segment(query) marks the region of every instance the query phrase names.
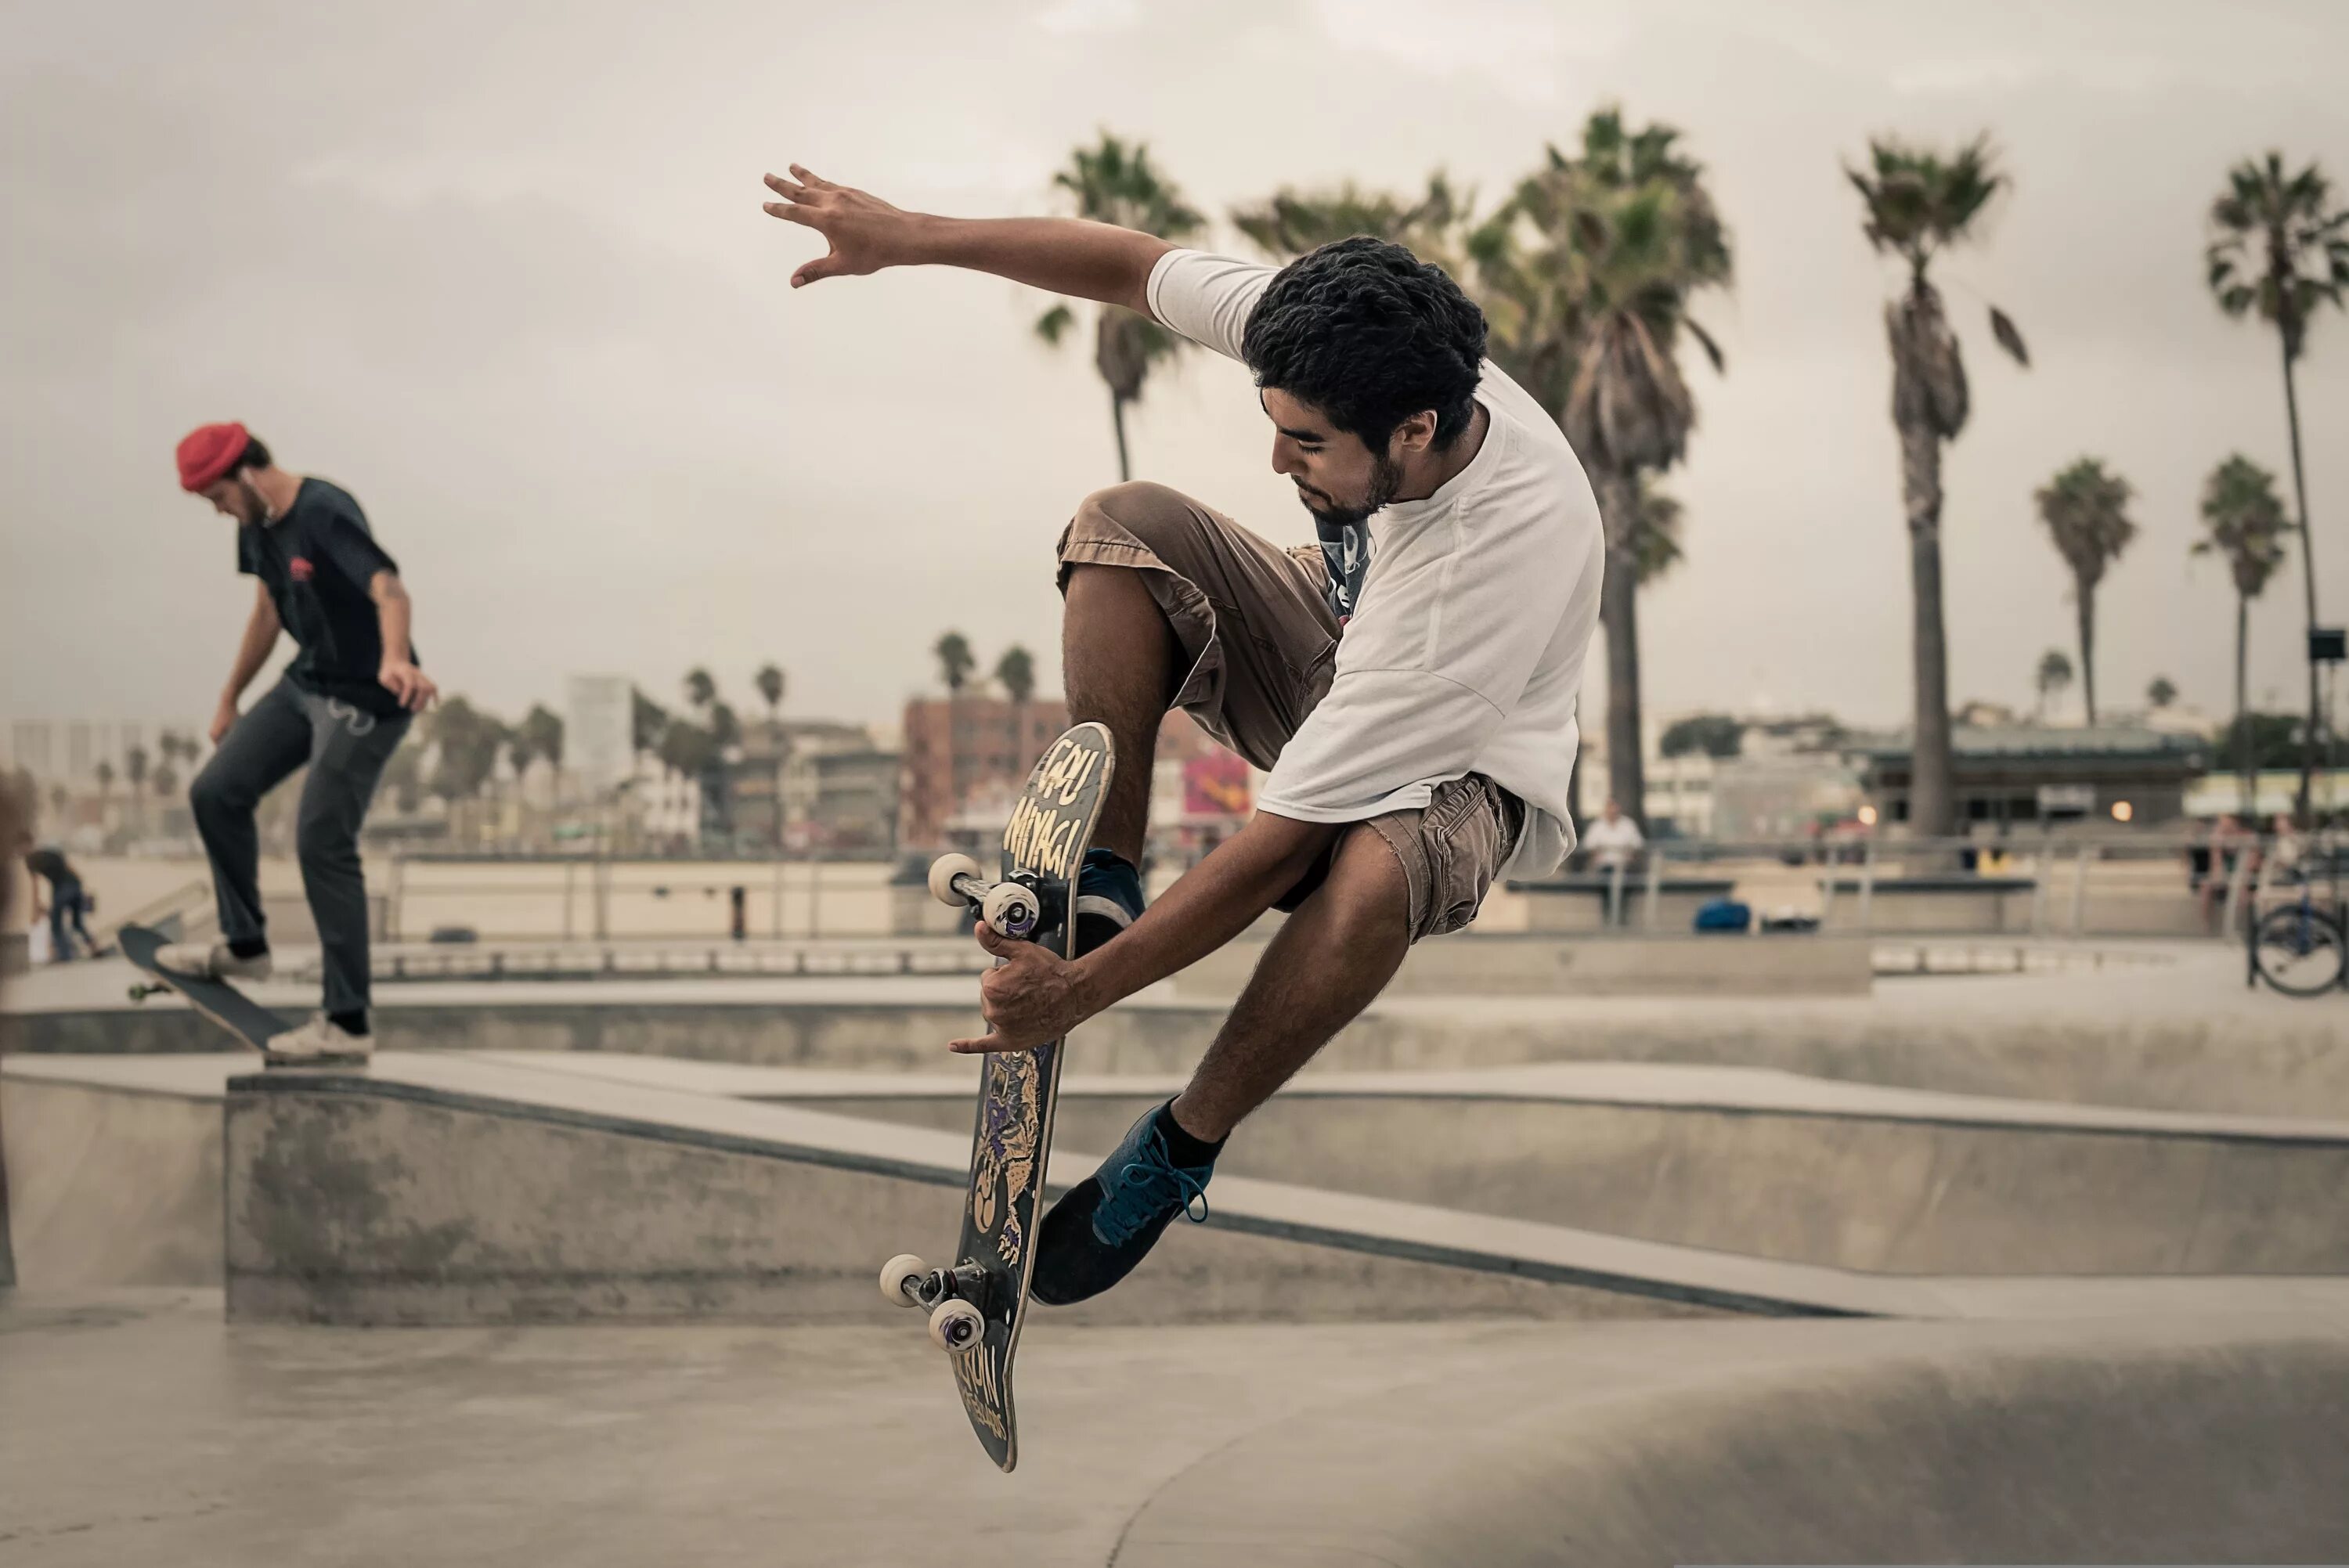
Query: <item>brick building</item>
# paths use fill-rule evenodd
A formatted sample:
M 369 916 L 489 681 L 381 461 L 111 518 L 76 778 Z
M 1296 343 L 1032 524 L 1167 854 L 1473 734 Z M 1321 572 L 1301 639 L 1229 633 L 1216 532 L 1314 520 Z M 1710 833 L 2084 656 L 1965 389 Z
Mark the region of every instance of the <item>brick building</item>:
M 977 796 L 1014 794 L 1039 756 L 1068 726 L 1067 707 L 1060 698 L 1035 698 L 1018 704 L 996 696 L 911 698 L 904 708 L 898 842 L 910 848 L 929 849 L 947 842 L 947 821 Z

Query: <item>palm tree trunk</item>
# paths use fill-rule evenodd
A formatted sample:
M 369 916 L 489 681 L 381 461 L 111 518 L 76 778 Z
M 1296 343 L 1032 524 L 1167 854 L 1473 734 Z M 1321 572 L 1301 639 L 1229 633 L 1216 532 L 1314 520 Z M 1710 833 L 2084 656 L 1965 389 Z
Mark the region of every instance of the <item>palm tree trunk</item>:
M 2292 353 L 2289 339 L 2279 332 L 2283 347 L 2282 365 L 2296 500 L 2302 550 L 2306 626 L 2312 641 L 2317 620 L 2313 542 L 2309 522 Z M 2302 827 L 2313 826 L 2313 778 L 2316 764 L 2320 713 L 2317 665 L 2312 655 L 2307 664 L 2308 707 L 2303 737 L 2302 763 L 2295 808 L 2296 819 Z
M 1610 552 L 1602 586 L 1609 675 L 1608 722 L 1609 792 L 1628 816 L 1646 828 L 1637 627 L 1635 572 L 1629 553 Z
M 2240 816 L 2249 821 L 2254 807 L 2255 763 L 2251 755 L 2248 727 L 2247 691 L 2248 596 L 2239 593 L 2235 675 L 2235 719 L 2234 727 Z
M 1596 462 L 1588 469 L 1609 544 L 1604 568 L 1601 609 L 1608 658 L 1608 736 L 1609 792 L 1628 817 L 1647 828 L 1636 607 L 1637 562 L 1630 544 L 1637 503 L 1636 479 Z
M 1121 482 L 1130 482 L 1131 474 L 1124 414 L 1125 400 L 1112 391 L 1112 412 Z
M 2095 616 L 2093 586 L 2084 582 L 2078 584 L 2075 592 L 2085 719 L 2087 726 L 2093 727 L 2096 723 L 2096 713 L 2094 650 Z
M 1913 633 L 1914 742 L 1912 749 L 1909 820 L 1912 834 L 1920 838 L 1946 837 L 1955 830 L 1951 741 L 1939 531 L 1942 497 L 1940 476 L 1940 439 L 1922 423 L 1900 429 L 1904 491 L 1910 551 L 1914 603 Z

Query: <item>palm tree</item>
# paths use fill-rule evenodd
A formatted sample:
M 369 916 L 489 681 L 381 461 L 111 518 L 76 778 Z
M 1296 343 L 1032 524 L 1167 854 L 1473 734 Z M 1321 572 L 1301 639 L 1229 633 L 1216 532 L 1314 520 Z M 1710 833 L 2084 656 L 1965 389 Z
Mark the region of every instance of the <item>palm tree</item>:
M 2247 815 L 2253 808 L 2255 764 L 2247 725 L 2248 609 L 2252 599 L 2259 597 L 2285 556 L 2283 539 L 2291 528 L 2271 474 L 2239 452 L 2217 465 L 2206 480 L 2199 507 L 2207 535 L 2190 547 L 2192 555 L 2218 554 L 2226 558 L 2237 596 L 2235 682 L 2234 753 L 2239 773 L 2240 810 Z
M 994 678 L 1004 689 L 1015 707 L 1022 706 L 1031 697 L 1035 686 L 1033 656 L 1022 645 L 1013 645 L 1000 655 L 994 671 Z
M 683 683 L 689 706 L 698 712 L 708 708 L 715 701 L 717 690 L 714 679 L 705 667 L 697 666 L 687 673 Z
M 754 686 L 768 707 L 771 726 L 779 721 L 779 710 L 786 687 L 785 673 L 776 664 L 769 663 L 760 668 L 754 677 Z
M 2334 208 L 2328 181 L 2315 162 L 2287 176 L 2281 153 L 2271 150 L 2262 160 L 2248 160 L 2230 170 L 2228 189 L 2211 205 L 2207 280 L 2222 312 L 2237 319 L 2254 314 L 2279 332 L 2303 573 L 2306 627 L 2313 635 L 2317 621 L 2313 563 L 2293 367 L 2304 350 L 2308 327 L 2321 305 L 2342 306 L 2349 277 L 2349 208 Z M 2307 676 L 2308 713 L 2296 809 L 2302 822 L 2309 821 L 2320 717 L 2316 661 L 2310 657 Z
M 1365 191 L 1349 181 L 1333 191 L 1303 191 L 1286 186 L 1257 205 L 1233 208 L 1230 214 L 1234 225 L 1267 253 L 1286 261 L 1341 239 L 1366 234 L 1395 242 L 1458 277 L 1463 273 L 1462 233 L 1473 205 L 1473 194 L 1455 191 L 1444 171 L 1430 174 L 1424 194 L 1408 201 L 1383 191 Z
M 958 696 L 968 680 L 977 662 L 968 639 L 959 632 L 948 631 L 938 639 L 932 650 L 939 664 L 942 677 L 951 697 Z
M 1590 116 L 1577 157 L 1548 148 L 1546 167 L 1521 181 L 1507 201 L 1468 237 L 1478 294 L 1492 324 L 1491 354 L 1556 417 L 1589 475 L 1606 531 L 1609 561 L 1601 595 L 1609 668 L 1608 749 L 1610 793 L 1636 818 L 1644 819 L 1644 778 L 1636 603 L 1643 544 L 1641 480 L 1680 460 L 1697 416 L 1675 352 L 1684 331 L 1720 370 L 1724 363 L 1717 343 L 1687 312 L 1691 296 L 1702 289 L 1729 286 L 1733 270 L 1728 237 L 1703 183 L 1702 168 L 1678 150 L 1678 131 L 1662 124 L 1628 132 L 1619 109 Z
M 2148 685 L 2146 695 L 2149 707 L 2158 710 L 2168 707 L 2176 699 L 2178 695 L 2178 686 L 2166 676 L 2157 676 Z
M 98 787 L 102 820 L 105 806 L 109 798 L 110 788 L 115 777 L 115 770 L 109 761 L 100 760 L 95 767 L 94 775 Z
M 1865 233 L 1876 251 L 1898 255 L 1908 267 L 1907 286 L 1884 312 L 1894 366 L 1892 414 L 1901 446 L 1904 500 L 1915 605 L 1913 627 L 1914 737 L 1909 821 L 1919 837 L 1944 837 L 1956 830 L 1940 558 L 1941 447 L 1961 434 L 1969 413 L 1969 390 L 1959 344 L 1946 318 L 1940 292 L 1929 276 L 1932 262 L 1944 249 L 1968 239 L 1985 207 L 2010 181 L 1998 169 L 1985 136 L 1947 156 L 1889 139 L 1870 142 L 1870 169 L 1845 170 L 1866 204 Z M 2023 341 L 2009 317 L 1992 306 L 1989 320 L 1994 339 L 2020 365 L 2029 364 Z
M 142 746 L 134 745 L 127 748 L 124 758 L 126 782 L 129 788 L 134 831 L 143 831 L 145 810 L 145 787 L 150 769 L 150 755 Z
M 2036 669 L 2035 685 L 2038 699 L 2035 716 L 2044 720 L 2050 701 L 2060 697 L 2072 683 L 2074 671 L 2070 659 L 2062 650 L 2050 648 L 2043 655 Z
M 2106 471 L 2098 459 L 2083 457 L 2057 474 L 2033 496 L 2039 516 L 2073 573 L 2075 600 L 2077 612 L 2081 676 L 2087 725 L 2096 724 L 2095 665 L 2095 593 L 2104 574 L 2137 533 L 2137 525 L 2126 513 L 2135 491 L 2124 477 Z
M 1070 166 L 1054 176 L 1054 185 L 1073 196 L 1077 217 L 1146 232 L 1172 242 L 1189 238 L 1205 227 L 1205 216 L 1184 201 L 1177 187 L 1159 175 L 1143 143 L 1129 144 L 1103 130 L 1096 146 L 1073 150 Z M 1184 341 L 1148 318 L 1119 306 L 1098 306 L 1095 337 L 1095 366 L 1111 393 L 1121 481 L 1132 479 L 1125 418 L 1126 407 L 1139 400 L 1151 366 L 1172 355 Z M 1058 345 L 1076 321 L 1070 304 L 1063 300 L 1038 320 L 1034 329 L 1048 344 Z

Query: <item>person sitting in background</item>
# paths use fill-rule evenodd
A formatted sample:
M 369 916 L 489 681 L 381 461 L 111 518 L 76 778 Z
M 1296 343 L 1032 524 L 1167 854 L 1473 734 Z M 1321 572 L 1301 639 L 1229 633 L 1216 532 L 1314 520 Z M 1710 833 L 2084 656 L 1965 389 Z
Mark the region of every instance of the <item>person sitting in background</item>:
M 2271 886 L 2279 885 L 2292 878 L 2299 868 L 2305 847 L 2289 813 L 2279 812 L 2272 817 L 2271 825 L 2271 836 L 2260 852 L 2259 865 L 2262 885 Z
M 1610 873 L 1618 868 L 1630 869 L 1644 846 L 1644 837 L 1638 823 L 1621 811 L 1618 799 L 1607 799 L 1600 820 L 1587 826 L 1582 836 L 1583 846 L 1589 851 L 1588 865 L 1595 871 Z
M 18 848 L 29 873 L 47 884 L 46 913 L 50 927 L 52 962 L 68 962 L 76 956 L 73 937 L 77 934 L 92 957 L 98 955 L 98 944 L 88 932 L 85 917 L 92 904 L 77 872 L 60 851 L 48 847 L 35 848 L 30 835 L 19 834 Z M 34 913 L 37 920 L 45 912 L 44 899 L 36 888 Z
M 2203 847 L 2204 865 L 2198 891 L 2200 917 L 2207 933 L 2217 934 L 2214 907 L 2231 885 L 2234 869 L 2240 856 L 2246 851 L 2246 835 L 2240 820 L 2233 813 L 2224 813 L 2215 820 Z

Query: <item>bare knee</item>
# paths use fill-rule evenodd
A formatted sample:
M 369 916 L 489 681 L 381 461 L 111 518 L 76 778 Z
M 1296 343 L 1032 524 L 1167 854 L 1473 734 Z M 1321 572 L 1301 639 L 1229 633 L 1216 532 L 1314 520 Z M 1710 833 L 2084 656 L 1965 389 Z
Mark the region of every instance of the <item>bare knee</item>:
M 1321 917 L 1330 934 L 1347 947 L 1409 946 L 1410 931 L 1410 887 L 1396 851 L 1378 831 L 1363 822 L 1346 829 L 1333 854 L 1329 872 L 1309 903 L 1322 903 Z
M 1092 491 L 1080 503 L 1077 519 L 1080 528 L 1088 520 L 1104 521 L 1127 532 L 1154 552 L 1161 554 L 1176 543 L 1179 531 L 1195 527 L 1196 504 L 1179 491 L 1150 480 L 1131 480 Z

